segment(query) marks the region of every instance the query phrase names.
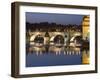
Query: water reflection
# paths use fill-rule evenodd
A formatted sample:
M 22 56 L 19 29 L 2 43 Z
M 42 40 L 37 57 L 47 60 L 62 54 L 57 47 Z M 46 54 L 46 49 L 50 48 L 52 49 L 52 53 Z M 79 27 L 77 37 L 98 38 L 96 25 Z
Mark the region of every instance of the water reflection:
M 69 47 L 65 46 L 60 47 L 54 46 L 38 46 L 40 47 L 34 46 L 30 46 L 29 49 L 29 51 L 27 51 L 26 60 L 26 67 L 32 67 L 39 66 L 37 67 L 42 66 L 50 66 L 65 65 L 78 65 L 85 64 L 89 64 L 89 50 L 81 50 L 82 48 L 77 47 L 75 48 L 68 46 Z
M 42 66 L 40 67 L 45 66 L 55 66 L 59 65 L 57 66 L 64 65 L 81 65 L 82 64 L 81 55 L 69 55 L 65 56 L 64 54 L 56 55 L 52 53 L 46 54 L 44 56 L 44 54 L 36 56 L 38 55 L 29 53 L 26 57 L 26 67 L 32 67 L 39 66 L 37 67 Z
M 74 47 L 68 46 L 64 46 L 58 45 L 60 46 L 56 45 L 52 46 L 46 45 L 47 46 L 43 45 L 39 44 L 41 45 L 35 46 L 37 45 L 33 46 L 29 46 L 27 50 L 27 55 L 28 53 L 40 55 L 39 54 L 41 55 L 42 54 L 50 54 L 48 53 L 52 54 L 50 53 L 57 55 L 63 54 L 66 55 L 79 55 L 85 52 L 87 54 L 89 54 L 89 49 L 84 49 L 81 47 Z

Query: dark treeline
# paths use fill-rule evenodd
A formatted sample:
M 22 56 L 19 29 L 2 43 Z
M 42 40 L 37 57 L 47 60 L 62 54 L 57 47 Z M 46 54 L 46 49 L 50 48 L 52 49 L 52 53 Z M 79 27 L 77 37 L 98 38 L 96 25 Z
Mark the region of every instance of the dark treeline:
M 42 30 L 47 31 L 49 30 L 50 32 L 50 30 L 55 31 L 55 29 L 59 29 L 63 31 L 64 29 L 68 29 L 69 31 L 69 29 L 74 30 L 78 30 L 76 29 L 81 30 L 82 30 L 82 25 L 71 24 L 65 25 L 53 23 L 44 22 L 36 23 L 32 23 L 26 22 L 26 30 L 29 30 L 34 31 L 38 29 L 39 30 L 40 30 L 44 31 Z

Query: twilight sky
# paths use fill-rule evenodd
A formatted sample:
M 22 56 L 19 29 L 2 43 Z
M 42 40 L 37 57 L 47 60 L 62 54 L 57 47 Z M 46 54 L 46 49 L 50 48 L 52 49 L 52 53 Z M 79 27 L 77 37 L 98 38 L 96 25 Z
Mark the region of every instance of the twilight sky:
M 26 12 L 26 21 L 30 23 L 35 23 L 46 22 L 60 24 L 67 24 L 65 25 L 70 24 L 72 24 L 81 25 L 82 19 L 84 15 L 80 15 L 68 14 L 60 14 L 46 13 L 36 13 L 30 12 Z

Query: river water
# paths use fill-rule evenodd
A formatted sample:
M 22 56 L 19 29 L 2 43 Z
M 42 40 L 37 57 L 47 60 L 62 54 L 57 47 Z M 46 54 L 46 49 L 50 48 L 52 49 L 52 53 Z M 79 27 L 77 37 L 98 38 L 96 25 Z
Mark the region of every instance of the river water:
M 62 53 L 55 55 L 57 54 L 53 53 L 41 54 L 37 55 L 37 53 L 28 53 L 26 56 L 26 67 L 36 67 L 39 66 L 37 67 L 42 66 L 52 66 L 65 65 L 77 65 L 82 64 L 82 54 L 81 53 L 76 55 L 77 54 L 71 54 L 73 55 L 68 54 L 64 54 L 62 51 Z

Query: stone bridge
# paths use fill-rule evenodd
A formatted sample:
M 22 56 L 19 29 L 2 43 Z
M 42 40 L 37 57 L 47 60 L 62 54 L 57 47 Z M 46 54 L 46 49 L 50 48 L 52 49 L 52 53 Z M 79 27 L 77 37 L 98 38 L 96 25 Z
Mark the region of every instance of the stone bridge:
M 65 45 L 73 46 L 73 48 L 76 44 L 77 46 L 76 39 L 75 41 L 76 37 L 80 37 L 81 38 L 82 37 L 82 33 L 78 31 L 77 32 L 73 31 L 67 32 L 41 32 L 37 31 L 35 32 L 30 32 L 29 35 L 30 35 L 29 39 L 30 45 L 34 45 L 35 44 L 34 40 L 38 37 L 40 37 L 41 39 L 42 41 L 43 39 L 42 44 L 46 45 L 44 44 L 50 43 L 50 45 L 53 45 L 54 43 L 54 39 L 55 41 L 57 37 L 63 41 L 59 41 L 61 42 Z M 38 38 L 38 39 L 39 39 L 40 38 Z

